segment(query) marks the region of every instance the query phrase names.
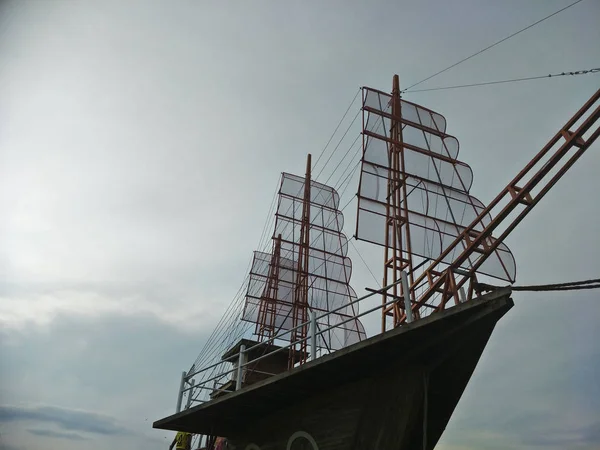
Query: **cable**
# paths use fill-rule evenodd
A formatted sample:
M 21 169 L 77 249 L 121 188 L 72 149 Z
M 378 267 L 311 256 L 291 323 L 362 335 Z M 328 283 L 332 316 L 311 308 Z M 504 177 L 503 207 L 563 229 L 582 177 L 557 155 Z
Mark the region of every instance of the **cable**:
M 584 0 L 578 0 L 555 12 L 520 30 L 492 44 L 487 47 L 455 63 L 412 85 L 400 92 L 405 92 L 418 85 L 440 74 L 445 72 L 450 69 L 476 56 L 513 37 L 529 29 L 542 22 L 579 3 Z
M 560 288 L 546 287 L 548 288 L 536 288 L 527 286 L 513 287 L 512 290 L 517 291 L 566 291 L 579 290 L 596 289 L 600 289 L 600 284 L 594 284 L 596 285 L 576 286 Z
M 247 275 L 242 282 L 240 287 L 211 334 L 191 367 L 196 367 L 200 364 L 201 360 L 206 360 L 213 356 L 228 337 L 238 329 L 236 322 L 241 303 L 243 290 L 249 280 L 249 275 Z M 270 221 L 277 198 L 279 182 L 278 181 L 273 197 L 263 228 L 258 245 L 260 251 L 265 244 L 266 232 Z M 252 258 L 245 272 L 249 272 L 253 259 Z
M 324 165 L 317 174 L 313 179 L 317 179 L 321 174 L 335 153 L 338 149 L 344 139 L 352 126 L 353 126 L 355 122 L 362 110 L 359 109 L 357 113 L 348 127 L 342 136 L 342 137 L 327 160 Z
M 356 100 L 356 99 L 361 91 L 361 89 L 359 88 L 352 101 L 345 112 L 330 138 L 317 159 L 313 167 L 313 171 L 315 169 L 318 164 L 321 158 L 325 152 L 327 148 L 331 142 L 337 131 L 341 125 Z
M 356 151 L 352 157 L 336 182 L 335 182 L 333 186 L 337 189 L 342 186 L 343 182 L 342 180 L 346 180 L 346 176 L 347 172 L 349 169 L 354 170 L 354 168 L 350 169 L 354 161 L 356 161 L 358 156 L 362 149 L 362 145 L 359 145 Z M 362 159 L 358 158 L 358 163 L 360 163 Z M 356 167 L 356 162 L 355 165 Z
M 361 134 L 359 133 L 346 152 L 335 168 L 333 170 L 327 179 L 323 184 L 327 185 L 327 184 L 333 176 L 337 170 L 345 160 L 346 158 L 353 149 L 356 143 L 361 136 Z
M 382 287 L 380 282 L 379 282 L 370 268 L 360 253 L 352 240 L 349 240 L 349 241 L 363 263 L 371 275 L 375 282 L 377 286 Z
M 600 73 L 600 68 L 595 68 L 593 69 L 581 70 L 554 74 L 550 74 L 542 76 L 538 76 L 519 78 L 505 80 L 485 82 L 461 85 L 457 85 L 424 89 L 420 89 L 407 92 L 409 94 L 420 92 L 435 91 L 480 86 L 499 84 L 534 80 L 545 79 L 567 76 L 574 76 L 590 74 L 596 74 Z
M 552 284 L 545 285 L 529 286 L 532 287 L 550 286 L 557 287 L 562 287 L 573 286 L 590 284 L 595 283 L 600 283 L 600 279 L 590 279 L 592 280 L 588 280 L 571 282 Z
M 564 291 L 575 290 L 596 289 L 600 289 L 600 279 L 592 279 L 590 280 L 578 281 L 572 282 L 552 284 L 537 285 L 515 286 L 509 287 L 514 291 Z M 483 283 L 478 283 L 477 288 L 487 291 L 492 291 L 503 288 L 505 287 L 490 285 Z

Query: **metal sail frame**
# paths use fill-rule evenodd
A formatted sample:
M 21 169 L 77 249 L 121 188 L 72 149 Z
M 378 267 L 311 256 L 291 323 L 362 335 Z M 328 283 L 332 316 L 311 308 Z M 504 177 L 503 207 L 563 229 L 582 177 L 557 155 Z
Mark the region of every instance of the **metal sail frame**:
M 387 316 L 392 316 L 394 327 L 398 325 L 405 312 L 403 299 L 405 286 L 398 283 L 402 272 L 407 272 L 409 304 L 415 304 L 418 298 L 415 277 L 424 264 L 435 259 L 485 206 L 468 192 L 472 183 L 472 172 L 469 166 L 458 160 L 458 141 L 446 133 L 446 122 L 443 116 L 419 105 L 401 100 L 398 77 L 394 75 L 392 95 L 370 88 L 363 88 L 363 151 L 355 238 L 384 246 L 384 285 L 393 285 L 391 292 L 383 294 L 382 332 L 386 329 Z M 514 281 L 516 268 L 512 255 L 507 247 L 503 245 L 494 252 L 494 260 L 482 269 L 484 274 L 509 281 Z M 486 216 L 477 225 L 482 230 L 492 218 Z M 462 268 L 468 270 L 474 261 L 468 259 Z M 436 305 L 424 302 L 423 308 L 435 309 Z M 417 309 L 412 316 L 419 319 L 423 310 Z M 423 258 L 421 262 L 415 266 L 413 257 Z M 442 264 L 452 263 L 453 253 Z M 389 302 L 390 296 L 395 302 Z
M 358 297 L 349 284 L 352 266 L 347 254 L 348 244 L 346 236 L 342 233 L 343 216 L 339 209 L 339 195 L 334 188 L 312 180 L 311 173 L 311 158 L 309 154 L 305 178 L 283 172 L 275 216 L 272 253 L 255 252 L 250 274 L 242 320 L 255 323 L 255 333 L 260 341 L 274 338 L 282 331 L 289 331 L 290 350 L 288 359 L 290 367 L 306 362 L 308 357 L 308 310 L 318 313 L 316 325 L 321 332 L 316 338 L 314 352 L 319 348 L 329 351 L 336 350 L 366 338 L 364 328 L 357 318 L 351 319 L 358 314 L 358 306 L 350 303 Z
M 300 233 L 300 239 L 298 243 L 299 251 L 296 273 L 296 286 L 292 311 L 292 325 L 293 329 L 290 339 L 290 346 L 288 362 L 290 370 L 295 364 L 297 354 L 300 364 L 302 364 L 307 361 L 308 357 L 307 347 L 308 347 L 308 282 L 310 234 L 310 211 L 311 189 L 311 155 L 308 153 L 304 189 L 304 195 L 302 207 L 302 215 Z M 317 350 L 312 349 L 313 352 Z
M 514 259 L 503 241 L 516 226 L 600 134 L 593 126 L 600 116 L 600 105 L 593 109 L 600 97 L 599 90 L 487 207 L 468 192 L 472 182 L 472 170 L 458 159 L 458 141 L 445 132 L 446 122 L 442 116 L 418 105 L 400 99 L 399 78 L 395 75 L 391 95 L 371 88 L 363 87 L 363 154 L 355 238 L 384 246 L 384 285 L 399 281 L 401 271 L 408 272 L 411 309 L 417 319 L 425 307 L 432 311 L 443 310 L 450 299 L 459 304 L 463 285 L 469 286 L 463 300 L 470 300 L 478 289 L 477 276 L 478 272 L 513 283 L 517 274 Z M 402 286 L 383 295 L 383 303 L 390 297 L 397 301 L 390 307 L 383 310 L 382 327 L 385 332 L 386 317 L 393 316 L 394 327 L 404 323 L 407 316 L 401 301 Z M 425 238 L 436 237 L 431 248 L 415 248 L 411 233 L 415 230 Z M 409 200 L 415 191 L 421 192 L 425 199 L 422 210 Z M 508 226 L 497 239 L 491 236 L 501 223 Z M 383 134 L 374 127 L 371 115 L 384 124 Z M 386 195 L 383 199 L 379 186 L 384 180 L 387 184 Z M 447 215 L 442 218 L 437 211 L 439 199 Z M 411 256 L 419 256 L 424 260 L 415 267 Z M 578 149 L 566 162 L 565 157 L 574 147 Z M 510 217 L 519 207 L 523 210 L 509 222 Z M 562 145 L 552 155 L 551 151 L 563 139 Z M 418 165 L 428 160 L 426 172 Z M 368 231 L 369 225 L 375 225 L 376 234 Z M 547 181 L 552 170 L 558 171 Z M 431 203 L 435 203 L 435 211 L 431 211 Z M 429 174 L 432 164 L 435 174 Z M 414 272 L 421 267 L 420 275 Z
M 600 126 L 596 125 L 600 117 L 600 88 L 582 107 L 556 134 L 479 215 L 478 219 L 489 215 L 493 210 L 501 210 L 481 232 L 475 229 L 477 219 L 467 227 L 443 253 L 416 279 L 414 283 L 427 282 L 427 289 L 411 308 L 416 311 L 436 293 L 441 293 L 441 301 L 436 310 L 441 310 L 452 297 L 458 298 L 458 290 L 468 284 L 468 299 L 479 289 L 475 273 L 484 263 L 491 253 L 499 247 L 503 241 L 600 135 Z M 442 259 L 461 244 L 466 247 L 443 272 L 439 270 Z M 460 265 L 474 254 L 480 255 L 469 272 L 465 272 L 459 269 Z M 506 227 L 497 239 L 490 239 L 492 232 L 503 222 Z M 407 319 L 405 314 L 399 323 L 404 323 Z M 511 219 L 512 212 L 518 214 Z M 555 170 L 554 176 L 548 176 Z
M 403 271 L 407 271 L 410 281 L 414 281 L 411 246 L 406 183 L 405 176 L 405 161 L 403 149 L 402 126 L 400 121 L 394 120 L 391 125 L 390 134 L 392 141 L 389 145 L 390 170 L 388 171 L 386 213 L 384 265 L 383 286 L 394 283 L 391 292 L 385 291 L 382 296 L 382 331 L 386 330 L 386 316 L 392 316 L 395 324 L 402 313 L 399 306 L 402 302 L 395 302 L 387 306 L 389 296 L 397 300 L 404 295 L 404 286 L 397 284 Z M 392 116 L 397 116 L 401 114 L 399 78 L 396 74 L 393 79 L 392 104 Z M 402 251 L 402 245 L 403 239 L 406 243 L 406 252 Z M 414 302 L 414 291 L 411 296 Z

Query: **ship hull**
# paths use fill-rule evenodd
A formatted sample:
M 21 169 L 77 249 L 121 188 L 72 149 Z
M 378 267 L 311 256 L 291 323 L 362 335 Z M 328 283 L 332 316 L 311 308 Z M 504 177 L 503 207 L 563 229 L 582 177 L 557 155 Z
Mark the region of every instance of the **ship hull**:
M 513 305 L 509 290 L 498 291 L 372 338 L 318 359 L 298 368 L 156 422 L 153 427 L 228 437 L 230 448 L 254 450 L 291 450 L 309 448 L 321 450 L 376 450 L 432 449 L 437 444 L 465 389 L 497 322 Z

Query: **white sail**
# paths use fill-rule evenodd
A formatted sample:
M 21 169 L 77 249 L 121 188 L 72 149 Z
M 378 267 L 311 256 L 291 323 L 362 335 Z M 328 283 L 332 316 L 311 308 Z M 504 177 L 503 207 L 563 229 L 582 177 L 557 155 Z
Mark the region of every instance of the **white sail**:
M 469 194 L 473 178 L 471 167 L 458 160 L 459 145 L 457 139 L 446 133 L 446 122 L 443 116 L 418 105 L 401 100 L 402 141 L 404 164 L 400 177 L 406 182 L 408 219 L 410 230 L 410 244 L 403 233 L 402 251 L 420 257 L 434 261 L 450 246 L 463 230 L 476 220 L 475 231 L 481 231 L 492 218 L 488 214 L 478 219 L 485 207 L 483 203 Z M 356 234 L 357 239 L 385 246 L 386 224 L 387 186 L 391 167 L 389 153 L 391 118 L 391 95 L 365 87 L 363 91 L 364 129 L 364 144 L 359 192 Z M 514 258 L 507 246 L 501 243 L 481 266 L 477 272 L 511 282 L 515 281 L 516 267 Z M 466 246 L 464 241 L 441 261 L 450 264 Z M 466 270 L 472 267 L 482 255 L 476 253 L 461 266 Z M 491 236 L 485 243 L 491 245 L 495 240 Z
M 308 261 L 308 307 L 317 313 L 317 328 L 321 331 L 332 329 L 318 336 L 316 345 L 327 350 L 336 350 L 355 343 L 365 338 L 364 327 L 355 316 L 358 312 L 357 306 L 349 304 L 356 299 L 356 293 L 349 284 L 352 268 L 351 260 L 347 256 L 347 237 L 341 232 L 344 218 L 339 210 L 339 196 L 335 189 L 311 180 L 310 215 Z M 275 330 L 284 331 L 292 329 L 292 312 L 296 286 L 304 195 L 305 178 L 285 173 L 282 177 L 273 236 L 274 241 L 281 235 L 280 257 L 275 259 L 273 253 L 255 252 L 250 277 L 242 319 L 257 324 L 262 320 L 274 324 Z M 278 278 L 274 280 L 276 297 L 266 300 L 274 300 L 274 309 L 265 311 L 266 318 L 261 319 L 259 312 L 268 290 L 269 276 L 273 264 L 278 264 Z

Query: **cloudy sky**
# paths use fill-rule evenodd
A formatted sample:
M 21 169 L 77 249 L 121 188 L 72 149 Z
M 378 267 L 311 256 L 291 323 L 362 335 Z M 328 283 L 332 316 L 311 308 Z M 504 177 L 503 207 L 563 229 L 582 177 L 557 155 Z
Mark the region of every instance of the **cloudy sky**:
M 388 90 L 395 72 L 405 87 L 570 3 L 566 0 L 472 0 L 283 2 L 267 1 L 26 1 L 0 2 L 0 449 L 164 449 L 174 434 L 150 429 L 152 421 L 174 412 L 179 373 L 188 368 L 237 290 L 258 241 L 281 170 L 302 173 L 308 151 L 318 156 L 360 85 Z M 516 307 L 501 321 L 439 446 L 441 450 L 550 448 L 595 449 L 600 447 L 600 299 L 595 291 L 514 295 Z M 600 76 L 593 75 L 487 87 L 407 94 L 406 98 L 441 112 L 461 144 L 461 156 L 475 171 L 473 191 L 483 202 L 492 199 L 600 85 Z M 507 240 L 517 260 L 519 285 L 599 278 L 600 203 L 597 199 L 600 146 L 597 142 Z M 493 49 L 419 86 L 423 88 L 538 75 L 600 66 L 600 1 L 587 0 Z M 358 292 L 375 282 L 357 261 L 353 282 Z M 367 260 L 382 256 L 357 244 Z M 319 177 L 326 180 L 334 166 L 335 156 Z M 359 130 L 353 127 L 347 138 L 353 141 Z

